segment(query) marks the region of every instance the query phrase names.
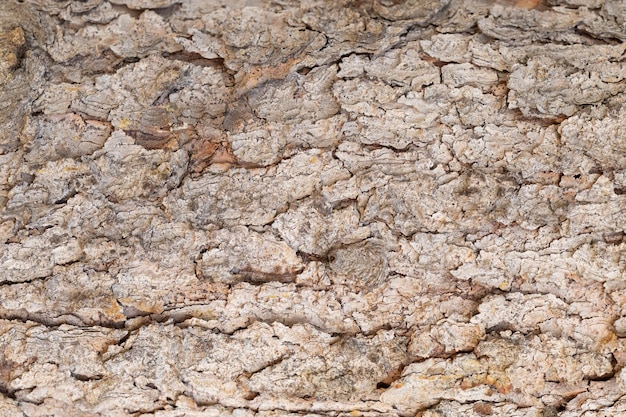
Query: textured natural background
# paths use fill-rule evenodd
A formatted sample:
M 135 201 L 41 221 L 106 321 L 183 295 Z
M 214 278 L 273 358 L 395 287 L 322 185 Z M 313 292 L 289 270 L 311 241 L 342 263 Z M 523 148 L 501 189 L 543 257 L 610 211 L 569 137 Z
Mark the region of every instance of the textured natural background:
M 620 0 L 335 0 L 300 1 L 286 0 L 0 0 L 0 416 L 424 416 L 600 417 L 626 415 L 626 67 L 626 3 Z

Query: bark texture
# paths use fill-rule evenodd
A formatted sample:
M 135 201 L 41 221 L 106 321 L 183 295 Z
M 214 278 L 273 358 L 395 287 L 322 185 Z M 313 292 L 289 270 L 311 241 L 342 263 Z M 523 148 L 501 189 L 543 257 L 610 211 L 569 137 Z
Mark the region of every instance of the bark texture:
M 310 0 L 2 0 L 0 11 L 0 416 L 422 416 L 593 417 L 626 415 L 626 123 L 626 7 L 622 0 Z

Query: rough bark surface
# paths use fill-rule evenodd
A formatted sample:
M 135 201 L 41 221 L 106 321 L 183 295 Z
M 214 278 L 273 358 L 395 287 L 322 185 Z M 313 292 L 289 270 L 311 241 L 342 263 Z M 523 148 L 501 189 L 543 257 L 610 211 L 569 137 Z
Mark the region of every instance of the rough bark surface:
M 626 415 L 626 123 L 626 8 L 622 0 L 313 0 L 1 0 L 0 11 L 0 416 L 422 416 L 593 417 Z

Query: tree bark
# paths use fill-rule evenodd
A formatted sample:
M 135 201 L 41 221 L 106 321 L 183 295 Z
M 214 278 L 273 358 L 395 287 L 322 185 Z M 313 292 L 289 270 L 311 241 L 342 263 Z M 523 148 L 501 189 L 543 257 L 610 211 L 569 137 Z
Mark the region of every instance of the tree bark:
M 626 224 L 626 9 L 620 0 L 319 0 L 298 2 L 291 0 L 3 0 L 0 9 L 0 408 L 0 416 L 451 416 L 620 416 L 626 414 L 626 244 L 623 237 Z

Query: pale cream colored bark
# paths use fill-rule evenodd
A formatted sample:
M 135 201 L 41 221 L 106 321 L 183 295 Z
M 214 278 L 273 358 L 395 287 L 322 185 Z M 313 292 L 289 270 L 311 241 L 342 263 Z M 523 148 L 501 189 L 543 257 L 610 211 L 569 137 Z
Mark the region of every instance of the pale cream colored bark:
M 621 1 L 527 0 L 210 1 L 202 0 L 3 0 L 0 15 L 0 416 L 429 416 L 620 416 L 626 414 L 626 244 L 624 240 L 626 197 L 626 11 Z

